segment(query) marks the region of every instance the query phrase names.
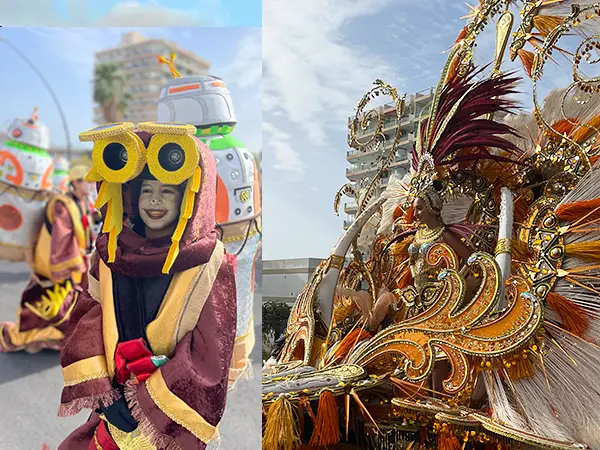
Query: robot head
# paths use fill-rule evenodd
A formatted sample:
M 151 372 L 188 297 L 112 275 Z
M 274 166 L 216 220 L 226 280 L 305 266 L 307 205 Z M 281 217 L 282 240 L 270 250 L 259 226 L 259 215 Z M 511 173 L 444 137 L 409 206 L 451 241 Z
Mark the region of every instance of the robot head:
M 163 88 L 159 97 L 157 122 L 174 122 L 191 124 L 199 129 L 217 125 L 235 125 L 237 122 L 230 94 L 224 82 L 219 78 L 208 75 L 173 78 Z
M 9 139 L 20 143 L 39 148 L 47 151 L 49 147 L 49 131 L 46 125 L 38 121 L 37 112 L 37 108 L 35 108 L 30 118 L 25 120 L 21 119 L 14 119 L 11 123 L 8 129 L 8 133 Z

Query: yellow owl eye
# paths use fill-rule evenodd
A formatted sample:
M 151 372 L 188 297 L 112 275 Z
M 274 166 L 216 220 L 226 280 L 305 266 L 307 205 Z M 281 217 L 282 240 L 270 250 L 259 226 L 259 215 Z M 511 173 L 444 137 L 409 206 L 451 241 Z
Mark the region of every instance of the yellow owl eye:
M 156 179 L 165 184 L 178 185 L 191 178 L 199 164 L 200 156 L 199 149 L 193 136 L 197 128 L 190 125 L 174 123 L 140 123 L 137 129 L 153 134 L 146 153 L 148 169 Z
M 95 170 L 104 180 L 114 183 L 125 183 L 137 177 L 142 171 L 146 161 L 145 152 L 145 147 L 142 140 L 132 131 L 135 126 L 131 123 L 116 123 L 97 127 L 80 134 L 80 141 L 94 141 L 94 146 L 92 152 L 92 158 Z

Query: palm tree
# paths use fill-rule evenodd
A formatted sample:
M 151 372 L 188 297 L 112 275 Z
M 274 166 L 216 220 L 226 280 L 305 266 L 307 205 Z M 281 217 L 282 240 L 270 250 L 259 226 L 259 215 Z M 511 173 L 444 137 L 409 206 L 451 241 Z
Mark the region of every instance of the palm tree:
M 94 89 L 93 96 L 94 100 L 102 109 L 103 116 L 106 123 L 120 122 L 128 107 L 128 102 L 131 98 L 130 94 L 126 91 L 126 86 L 127 80 L 120 70 L 119 65 L 114 63 L 102 63 L 96 65 L 94 71 Z

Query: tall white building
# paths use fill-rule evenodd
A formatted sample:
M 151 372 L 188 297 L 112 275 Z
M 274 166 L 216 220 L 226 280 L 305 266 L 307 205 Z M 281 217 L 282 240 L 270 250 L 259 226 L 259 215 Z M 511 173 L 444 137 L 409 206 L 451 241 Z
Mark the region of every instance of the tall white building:
M 206 60 L 189 51 L 181 48 L 176 44 L 163 39 L 149 39 L 137 32 L 130 32 L 123 35 L 119 47 L 108 49 L 96 53 L 96 64 L 103 63 L 116 63 L 127 78 L 127 90 L 131 96 L 131 100 L 128 105 L 128 110 L 122 120 L 136 123 L 156 120 L 156 113 L 158 100 L 161 89 L 172 77 L 167 65 L 158 63 L 157 56 L 167 57 L 173 51 L 176 55 L 175 66 L 182 76 L 207 74 L 211 64 Z M 94 119 L 97 124 L 104 123 L 101 107 L 94 105 Z
M 368 152 L 363 152 L 353 149 L 347 152 L 347 159 L 349 166 L 346 170 L 346 177 L 354 184 L 357 191 L 368 186 L 375 175 L 381 167 L 384 159 L 388 156 L 394 142 L 398 127 L 401 127 L 402 135 L 396 154 L 395 160 L 389 168 L 387 173 L 380 181 L 376 195 L 381 194 L 387 186 L 390 177 L 395 173 L 401 177 L 405 175 L 410 169 L 410 155 L 416 138 L 418 121 L 421 114 L 429 104 L 433 96 L 433 88 L 408 96 L 406 100 L 404 113 L 399 122 L 396 117 L 395 104 L 389 103 L 376 108 L 383 118 L 384 126 L 382 131 L 385 136 L 385 143 L 376 150 Z M 347 215 L 344 221 L 344 229 L 348 228 L 355 218 L 357 207 L 356 198 L 345 204 L 344 211 Z M 365 142 L 375 134 L 377 124 L 375 119 L 368 128 L 359 132 L 358 137 L 361 141 Z M 349 118 L 349 123 L 354 119 Z

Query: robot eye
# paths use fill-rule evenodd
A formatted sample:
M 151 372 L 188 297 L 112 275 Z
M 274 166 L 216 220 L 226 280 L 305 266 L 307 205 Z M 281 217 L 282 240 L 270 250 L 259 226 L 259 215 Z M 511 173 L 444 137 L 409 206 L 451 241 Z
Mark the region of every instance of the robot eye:
M 18 138 L 22 136 L 22 132 L 21 130 L 17 128 L 12 131 L 12 135 L 14 138 Z

